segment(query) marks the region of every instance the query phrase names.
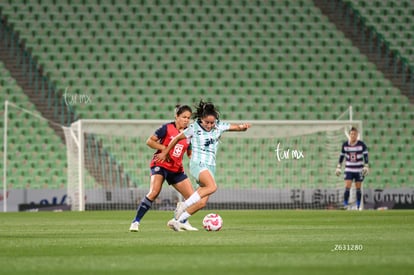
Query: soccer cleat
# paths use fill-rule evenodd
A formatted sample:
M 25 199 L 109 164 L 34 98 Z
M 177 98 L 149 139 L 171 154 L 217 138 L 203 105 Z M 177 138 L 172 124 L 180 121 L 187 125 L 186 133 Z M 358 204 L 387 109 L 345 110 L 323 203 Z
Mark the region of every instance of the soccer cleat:
M 182 213 L 183 214 L 185 211 L 187 207 L 184 202 L 179 202 L 178 201 L 177 206 L 174 212 L 174 216 L 177 221 L 180 217 Z
M 181 221 L 180 223 L 180 227 L 185 230 L 188 231 L 198 231 L 198 229 L 194 227 L 190 224 L 188 220 L 187 221 L 183 223 Z
M 130 232 L 138 232 L 139 230 L 139 222 L 135 221 L 136 222 L 131 223 L 130 230 L 129 228 Z
M 192 226 L 191 225 L 188 221 L 184 222 L 180 222 L 175 219 L 172 219 L 168 221 L 167 224 L 168 227 L 175 231 L 198 231 L 198 229 Z
M 181 225 L 180 225 L 181 223 L 174 219 L 171 219 L 171 220 L 167 222 L 167 226 L 171 229 L 175 231 L 183 231 L 183 229 L 181 229 Z
M 171 228 L 172 230 L 177 231 L 198 231 L 198 229 L 192 226 L 188 221 L 184 222 L 180 222 L 174 219 L 171 219 L 171 220 L 167 222 L 167 226 Z
M 350 210 L 350 207 L 348 205 L 344 205 L 339 208 L 342 210 Z

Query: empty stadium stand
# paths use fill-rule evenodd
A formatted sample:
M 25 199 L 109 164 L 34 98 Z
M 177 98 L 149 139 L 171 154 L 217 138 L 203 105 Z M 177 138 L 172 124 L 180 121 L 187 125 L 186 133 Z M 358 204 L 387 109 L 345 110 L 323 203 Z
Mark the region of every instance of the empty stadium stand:
M 239 120 L 272 119 L 336 119 L 352 104 L 356 118 L 364 121 L 364 139 L 370 147 L 372 174 L 367 180 L 368 187 L 398 187 L 411 185 L 414 179 L 413 163 L 414 107 L 407 97 L 385 77 L 321 11 L 311 0 L 227 1 L 97 1 L 68 0 L 8 1 L 0 3 L 1 14 L 8 22 L 57 89 L 73 95 L 85 95 L 91 102 L 71 101 L 78 118 L 171 119 L 174 105 L 178 103 L 194 104 L 201 98 L 214 101 L 220 108 L 223 119 Z M 352 1 L 353 6 L 367 17 L 367 24 L 374 24 L 392 46 L 413 62 L 412 43 L 413 22 L 412 17 L 413 4 L 409 1 Z M 59 159 L 62 165 L 60 170 L 53 173 L 57 187 L 64 184 L 64 159 Z M 50 139 L 48 143 L 60 147 L 62 142 L 52 134 L 40 135 Z M 14 93 L 6 93 L 10 101 L 22 102 Z M 19 176 L 10 184 L 23 188 L 20 184 L 23 176 Z M 42 157 L 36 154 L 27 156 L 31 161 Z M 17 140 L 15 146 L 21 146 Z

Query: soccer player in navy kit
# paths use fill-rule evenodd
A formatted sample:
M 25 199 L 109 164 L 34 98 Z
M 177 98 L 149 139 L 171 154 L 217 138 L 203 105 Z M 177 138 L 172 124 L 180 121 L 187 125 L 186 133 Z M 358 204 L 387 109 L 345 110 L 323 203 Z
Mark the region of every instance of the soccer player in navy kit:
M 341 169 L 342 163 L 345 158 L 345 163 L 344 178 L 345 182 L 344 203 L 344 208 L 348 209 L 348 203 L 350 195 L 350 191 L 353 181 L 355 181 L 356 195 L 356 205 L 358 209 L 360 209 L 362 193 L 361 190 L 362 183 L 366 174 L 367 176 L 369 171 L 368 156 L 368 149 L 366 145 L 362 140 L 358 140 L 358 130 L 354 127 L 352 127 L 349 132 L 349 140 L 343 143 L 340 154 L 339 158 L 339 162 L 335 172 L 338 177 L 341 173 Z
M 175 121 L 164 124 L 156 130 L 154 134 L 149 137 L 146 143 L 151 148 L 156 150 L 150 164 L 151 175 L 150 186 L 150 190 L 141 202 L 137 210 L 136 215 L 131 224 L 130 231 L 135 232 L 139 231 L 140 221 L 146 213 L 151 207 L 153 202 L 158 196 L 161 191 L 162 185 L 165 180 L 177 190 L 184 198 L 188 198 L 194 191 L 191 183 L 188 177 L 184 172 L 182 161 L 185 152 L 190 158 L 191 154 L 190 139 L 184 139 L 177 143 L 171 152 L 169 153 L 167 161 L 158 162 L 156 155 L 164 149 L 165 149 L 172 139 L 186 129 L 191 120 L 192 110 L 188 105 L 177 105 L 175 111 Z M 198 229 L 191 226 L 187 220 L 180 225 L 181 229 L 194 231 Z

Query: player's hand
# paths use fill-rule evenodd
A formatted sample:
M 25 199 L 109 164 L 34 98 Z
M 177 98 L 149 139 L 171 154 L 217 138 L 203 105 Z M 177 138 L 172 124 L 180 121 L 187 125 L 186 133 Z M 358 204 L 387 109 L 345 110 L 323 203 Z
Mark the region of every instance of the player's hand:
M 251 127 L 251 124 L 247 123 L 242 123 L 238 125 L 240 131 L 245 131 Z
M 336 176 L 340 176 L 341 172 L 341 165 L 338 164 L 336 169 L 335 172 Z
M 169 159 L 169 156 L 167 152 L 163 152 L 163 151 L 155 155 L 155 159 L 158 161 L 162 162 L 167 161 L 168 163 Z
M 367 164 L 365 164 L 362 170 L 362 174 L 364 177 L 368 175 L 369 173 L 369 165 Z

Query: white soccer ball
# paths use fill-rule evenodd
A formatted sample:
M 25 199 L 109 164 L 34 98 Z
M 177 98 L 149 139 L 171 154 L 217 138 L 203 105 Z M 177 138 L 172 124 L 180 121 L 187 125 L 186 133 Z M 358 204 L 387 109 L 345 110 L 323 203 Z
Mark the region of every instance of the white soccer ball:
M 206 215 L 203 220 L 203 226 L 205 230 L 210 231 L 218 231 L 222 228 L 223 224 L 223 220 L 220 215 L 213 213 L 209 213 L 211 214 Z

